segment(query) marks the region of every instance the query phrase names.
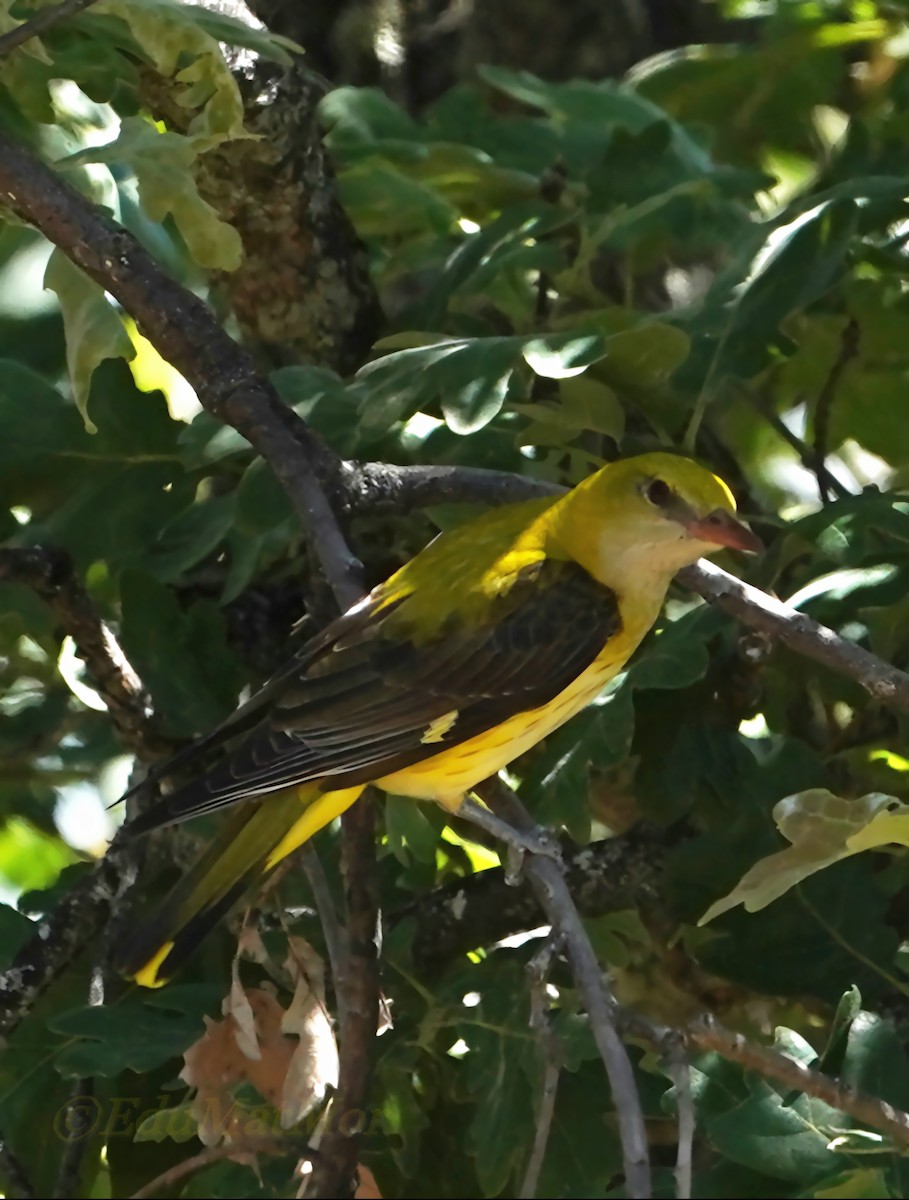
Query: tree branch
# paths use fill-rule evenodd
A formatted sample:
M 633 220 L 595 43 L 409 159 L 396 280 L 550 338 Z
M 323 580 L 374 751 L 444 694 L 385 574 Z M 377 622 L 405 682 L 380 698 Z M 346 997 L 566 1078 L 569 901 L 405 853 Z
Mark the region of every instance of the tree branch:
M 830 415 L 840 381 L 847 366 L 859 353 L 860 327 L 855 318 L 850 316 L 841 334 L 838 352 L 816 401 L 814 412 L 814 466 L 820 498 L 825 505 L 829 499 L 829 472 L 826 466 L 826 458 L 829 451 L 829 437 Z
M 488 947 L 514 934 L 536 928 L 548 919 L 528 881 L 520 881 L 517 886 L 508 885 L 503 868 L 491 868 L 433 890 L 407 907 L 389 915 L 392 925 L 410 917 L 415 924 L 412 952 L 420 971 L 431 971 L 478 947 Z M 592 917 L 632 908 L 659 915 L 666 908 L 662 895 L 664 863 L 672 838 L 665 832 L 638 826 L 624 834 L 582 847 L 563 850 L 564 878 L 581 916 Z
M 354 1190 L 361 1129 L 345 1129 L 344 1114 L 366 1110 L 372 1058 L 379 1016 L 379 984 L 376 938 L 378 926 L 378 892 L 375 853 L 375 811 L 369 790 L 342 817 L 342 872 L 345 880 L 347 908 L 347 953 L 334 982 L 339 1003 L 340 1037 L 338 1089 L 332 1103 L 332 1111 L 339 1119 L 332 1120 L 320 1144 L 320 1157 L 314 1164 L 307 1195 L 324 1198 L 350 1196 Z
M 352 511 L 391 509 L 399 513 L 438 504 L 465 502 L 497 505 L 564 493 L 565 489 L 559 485 L 507 472 L 459 466 L 402 466 L 377 462 L 365 463 L 345 462 L 342 469 L 343 502 Z
M 851 1116 L 858 1121 L 888 1135 L 898 1147 L 909 1147 L 909 1114 L 834 1078 L 812 1069 L 770 1048 L 750 1042 L 742 1035 L 726 1029 L 706 1016 L 688 1027 L 682 1034 L 689 1045 L 705 1051 L 712 1051 L 766 1077 L 774 1080 L 788 1090 L 794 1090 L 810 1095 Z
M 743 387 L 740 392 L 774 431 L 783 440 L 795 451 L 804 467 L 814 472 L 818 480 L 819 490 L 825 488 L 828 494 L 834 492 L 840 498 L 845 498 L 853 493 L 832 473 L 823 460 L 819 461 L 816 453 L 811 450 L 801 438 L 792 431 L 772 408 L 769 399 L 759 394 L 755 395 Z
M 797 652 L 860 684 L 875 700 L 896 711 L 909 714 L 909 675 L 791 607 L 732 576 L 706 560 L 701 560 L 696 564 L 686 568 L 677 576 L 678 581 L 748 625 L 776 638 Z
M 666 1069 L 676 1088 L 677 1105 L 678 1138 L 675 1174 L 677 1200 L 690 1200 L 692 1188 L 692 1164 L 696 1119 L 691 1083 L 691 1068 L 681 1039 L 677 1037 L 669 1047 L 666 1056 Z
M 23 219 L 37 228 L 78 266 L 118 300 L 165 360 L 177 368 L 194 388 L 204 408 L 234 428 L 265 458 L 289 495 L 331 585 L 344 609 L 360 595 L 359 564 L 347 547 L 321 482 L 331 483 L 336 474 L 337 460 L 320 438 L 281 401 L 271 384 L 258 375 L 252 358 L 222 330 L 207 305 L 166 275 L 133 237 L 24 148 L 0 132 L 0 198 Z
M 160 1191 L 169 1190 L 188 1176 L 208 1166 L 226 1159 L 246 1161 L 258 1154 L 286 1155 L 290 1153 L 297 1154 L 301 1152 L 304 1159 L 317 1153 L 290 1136 L 277 1137 L 245 1138 L 239 1141 L 210 1147 L 170 1167 L 134 1193 L 130 1200 L 148 1200 Z
M 126 746 L 144 759 L 151 759 L 171 748 L 169 743 L 157 736 L 153 729 L 151 705 L 139 679 L 107 625 L 102 621 L 85 589 L 76 576 L 70 555 L 62 548 L 35 546 L 23 548 L 0 548 L 0 581 L 17 582 L 27 585 L 54 610 L 65 633 L 71 636 L 100 695 L 107 705 L 115 729 Z
M 104 858 L 76 883 L 51 912 L 41 918 L 37 933 L 19 951 L 10 967 L 0 974 L 0 1038 L 10 1035 L 30 1011 L 35 1001 L 76 956 L 87 942 L 101 933 L 113 907 L 135 879 L 130 843 L 118 834 Z
M 680 1030 L 656 1023 L 638 1013 L 619 1007 L 617 1018 L 619 1026 L 627 1036 L 643 1040 L 668 1056 L 674 1047 L 680 1046 L 718 1054 L 724 1058 L 777 1083 L 787 1092 L 794 1091 L 814 1097 L 860 1122 L 887 1135 L 899 1147 L 909 1147 L 909 1113 L 823 1073 L 806 1066 L 772 1048 L 749 1041 L 745 1036 L 721 1026 L 711 1015 L 705 1015 Z
M 55 6 L 43 9 L 29 19 L 0 37 L 0 61 L 6 58 L 11 52 L 35 37 L 45 32 L 56 24 L 88 8 L 96 0 L 64 0 Z
M 592 1033 L 608 1076 L 616 1109 L 623 1155 L 626 1188 L 630 1197 L 650 1197 L 651 1191 L 648 1140 L 631 1062 L 616 1029 L 615 1016 L 617 1005 L 608 987 L 559 866 L 552 858 L 531 853 L 525 860 L 524 870 L 555 931 L 563 938 L 572 973 L 584 1000 Z M 520 831 L 535 830 L 535 823 L 515 793 L 497 778 L 486 781 L 476 789 L 497 813 Z
M 90 1077 L 81 1077 L 73 1082 L 64 1120 L 64 1128 L 68 1130 L 73 1127 L 73 1134 L 64 1143 L 54 1188 L 54 1200 L 70 1200 L 79 1194 L 80 1175 L 91 1129 L 79 1129 L 78 1124 L 79 1113 L 85 1112 L 80 1103 L 85 1097 L 94 1097 L 94 1079 Z M 71 1121 L 76 1122 L 74 1126 L 69 1125 Z
M 530 979 L 531 1025 L 539 1041 L 543 1062 L 543 1081 L 531 1152 L 519 1192 L 520 1200 L 533 1200 L 536 1195 L 552 1125 L 562 1060 L 558 1040 L 549 1022 L 546 983 L 552 958 L 556 950 L 558 939 L 550 936 L 540 951 L 533 957 L 527 968 Z
M 36 1195 L 35 1190 L 24 1167 L 6 1141 L 0 1130 L 0 1174 L 5 1177 L 9 1190 L 6 1194 L 13 1200 L 32 1200 Z
M 317 435 L 282 404 L 271 385 L 258 376 L 252 358 L 221 329 L 208 307 L 166 275 L 135 239 L 25 150 L 0 133 L 0 193 L 16 213 L 36 227 L 123 305 L 160 354 L 184 375 L 208 411 L 240 432 L 270 465 L 292 501 L 342 612 L 362 595 L 360 564 L 349 550 L 322 484 L 333 484 L 339 463 Z M 378 987 L 374 940 L 377 922 L 374 825 L 371 807 L 362 801 L 346 813 L 342 823 L 351 951 L 338 984 L 341 1015 L 341 1055 L 338 1103 L 342 1112 L 364 1107 L 371 1049 L 377 1027 Z M 315 1195 L 336 1196 L 354 1176 L 358 1139 L 330 1129 L 323 1144 L 326 1165 L 312 1187 Z M 13 1019 L 20 1019 L 31 1003 L 38 983 L 26 984 L 22 969 L 8 980 Z M 27 965 L 29 976 L 41 974 L 44 984 L 53 976 L 44 967 L 40 951 Z M 95 904 L 82 919 L 87 928 L 107 912 L 107 907 Z M 116 859 L 109 851 L 107 871 L 99 869 L 95 878 L 105 880 Z

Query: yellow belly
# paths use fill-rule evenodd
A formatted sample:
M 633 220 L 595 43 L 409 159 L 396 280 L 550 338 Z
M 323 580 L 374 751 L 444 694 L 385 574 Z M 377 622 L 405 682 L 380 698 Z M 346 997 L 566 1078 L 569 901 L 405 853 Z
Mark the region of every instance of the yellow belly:
M 378 786 L 389 792 L 421 799 L 431 799 L 456 808 L 462 796 L 480 782 L 493 775 L 556 729 L 587 705 L 623 667 L 638 640 L 624 636 L 611 640 L 590 666 L 548 704 L 513 716 L 494 729 L 474 737 L 423 761 L 376 780 Z

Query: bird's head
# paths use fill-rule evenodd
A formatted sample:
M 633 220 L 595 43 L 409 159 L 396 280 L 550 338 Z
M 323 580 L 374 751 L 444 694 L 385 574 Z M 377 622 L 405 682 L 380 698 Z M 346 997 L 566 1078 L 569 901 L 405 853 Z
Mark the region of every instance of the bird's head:
M 680 568 L 723 547 L 755 552 L 762 548 L 760 540 L 735 516 L 735 501 L 725 482 L 690 459 L 662 452 L 654 452 L 611 463 L 576 489 L 585 494 L 585 507 L 593 520 L 584 522 L 589 532 L 593 523 L 608 515 L 596 553 L 604 568 L 593 572 L 599 576 L 610 573 L 608 559 L 612 559 L 617 569 L 672 576 Z

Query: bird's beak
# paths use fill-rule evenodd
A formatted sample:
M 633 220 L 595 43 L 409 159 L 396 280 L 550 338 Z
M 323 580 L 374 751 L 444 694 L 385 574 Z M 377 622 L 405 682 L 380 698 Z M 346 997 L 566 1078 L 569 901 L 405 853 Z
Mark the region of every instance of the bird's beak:
M 689 535 L 702 541 L 751 553 L 757 553 L 765 548 L 758 537 L 726 510 L 718 509 L 700 519 L 695 519 L 687 523 L 685 527 Z

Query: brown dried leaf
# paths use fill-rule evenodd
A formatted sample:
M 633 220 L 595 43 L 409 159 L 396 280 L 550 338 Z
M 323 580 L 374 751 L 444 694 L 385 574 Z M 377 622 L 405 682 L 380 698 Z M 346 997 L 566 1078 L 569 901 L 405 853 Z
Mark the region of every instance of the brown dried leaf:
M 237 1045 L 247 1059 L 258 1060 L 261 1056 L 257 1038 L 254 1015 L 250 1001 L 239 977 L 239 959 L 235 957 L 232 966 L 232 979 L 230 992 L 222 1005 L 222 1013 L 233 1018 Z
M 354 1195 L 354 1200 L 382 1200 L 382 1196 L 374 1176 L 369 1168 L 361 1164 L 358 1168 L 358 1185 Z
M 290 1128 L 323 1099 L 328 1086 L 336 1087 L 339 1067 L 337 1047 L 329 1018 L 324 1005 L 324 963 L 308 943 L 300 937 L 291 937 L 284 967 L 295 981 L 295 990 L 291 1005 L 284 1015 L 282 1026 L 283 1032 L 296 1034 L 299 1040 L 285 1078 L 280 1109 L 282 1128 Z
M 245 989 L 240 981 L 238 963 L 235 959 L 231 990 L 222 1003 L 223 1021 L 206 1018 L 206 1033 L 186 1051 L 181 1077 L 196 1093 L 190 1105 L 203 1144 L 211 1146 L 224 1141 L 241 1141 L 249 1132 L 249 1114 L 235 1106 L 233 1092 L 243 1082 L 249 1082 L 270 1106 L 279 1111 L 282 1129 L 293 1126 L 324 1098 L 328 1086 L 337 1085 L 338 1053 L 329 1018 L 324 1006 L 324 964 L 304 938 L 291 938 L 284 968 L 294 985 L 294 996 L 286 1012 L 268 987 Z

